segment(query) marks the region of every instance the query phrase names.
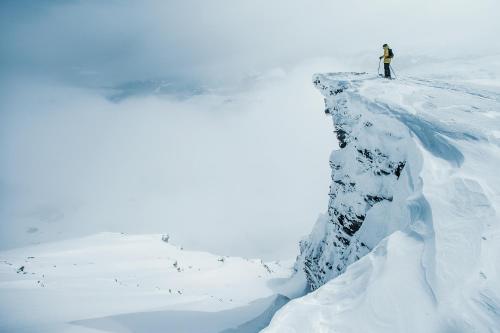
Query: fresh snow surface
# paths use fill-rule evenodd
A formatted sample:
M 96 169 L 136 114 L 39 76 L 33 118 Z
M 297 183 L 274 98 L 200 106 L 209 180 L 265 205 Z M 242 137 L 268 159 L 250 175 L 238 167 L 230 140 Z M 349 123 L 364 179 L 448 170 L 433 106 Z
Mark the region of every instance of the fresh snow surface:
M 430 333 L 481 332 L 500 332 L 500 178 L 499 174 L 500 156 L 500 93 L 498 76 L 490 78 L 497 83 L 492 85 L 488 79 L 475 80 L 457 76 L 453 79 L 424 76 L 419 78 L 403 76 L 396 80 L 386 80 L 369 74 L 336 73 L 315 75 L 314 80 L 328 88 L 322 91 L 326 105 L 335 104 L 339 86 L 343 87 L 343 95 L 348 109 L 373 122 L 373 127 L 357 133 L 366 141 L 372 134 L 404 137 L 408 135 L 413 139 L 406 147 L 408 158 L 404 173 L 398 181 L 407 198 L 402 202 L 407 213 L 401 214 L 399 224 L 367 254 L 346 268 L 345 272 L 303 297 L 293 300 L 278 311 L 265 333 L 313 332 L 317 333 L 400 332 Z M 390 209 L 378 209 L 375 214 L 367 215 L 360 232 L 371 230 L 370 235 L 375 235 L 379 231 L 387 232 L 389 224 L 394 225 L 395 221 Z M 379 137 L 372 136 L 374 142 L 381 142 L 384 146 L 378 147 L 383 151 L 392 151 Z M 318 244 L 317 238 L 325 237 L 316 227 L 311 237 Z
M 69 332 L 137 332 L 144 333 L 167 332 L 220 332 L 242 326 L 241 332 L 254 332 L 268 324 L 273 313 L 289 299 L 284 296 L 276 296 L 277 290 L 291 274 L 292 261 L 266 263 L 256 259 L 219 256 L 203 252 L 188 251 L 162 240 L 162 235 L 131 235 L 115 233 L 102 233 L 92 236 L 71 240 L 49 243 L 7 251 L 0 252 L 0 332 Z

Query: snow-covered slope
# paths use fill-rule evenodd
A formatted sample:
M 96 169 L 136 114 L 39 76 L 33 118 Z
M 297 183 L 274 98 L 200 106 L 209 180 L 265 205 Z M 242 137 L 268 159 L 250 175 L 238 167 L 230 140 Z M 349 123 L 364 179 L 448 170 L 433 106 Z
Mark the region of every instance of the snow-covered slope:
M 236 327 L 261 316 L 268 308 L 275 309 L 286 301 L 286 297 L 275 298 L 276 291 L 270 285 L 276 286 L 291 274 L 291 263 L 264 263 L 260 260 L 218 256 L 203 252 L 188 251 L 168 243 L 166 238 L 159 235 L 131 235 L 111 233 L 103 233 L 89 237 L 28 247 L 0 253 L 0 332 L 166 332 L 194 332 L 202 326 L 204 332 L 218 332 Z
M 289 303 L 277 313 L 266 332 L 500 332 L 500 223 L 498 214 L 500 207 L 500 178 L 497 171 L 500 164 L 500 91 L 497 86 L 478 85 L 470 82 L 454 82 L 431 79 L 403 78 L 395 81 L 383 80 L 367 74 L 336 73 L 317 75 L 312 79 L 325 98 L 326 112 L 332 115 L 340 149 L 331 153 L 332 181 L 328 213 L 319 219 L 311 235 L 303 241 L 297 266 L 304 269 L 313 292 Z

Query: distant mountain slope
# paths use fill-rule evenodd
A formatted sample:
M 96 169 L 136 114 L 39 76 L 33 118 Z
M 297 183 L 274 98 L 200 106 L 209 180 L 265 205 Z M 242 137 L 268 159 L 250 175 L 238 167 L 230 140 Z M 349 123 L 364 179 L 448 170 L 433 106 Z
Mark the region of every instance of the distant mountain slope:
M 291 274 L 291 263 L 265 263 L 260 260 L 220 256 L 202 252 L 188 251 L 168 243 L 167 238 L 160 235 L 130 235 L 111 233 L 102 233 L 94 236 L 33 246 L 0 253 L 0 332 L 96 332 L 122 332 L 127 329 L 137 332 L 147 332 L 148 327 L 160 327 L 180 332 L 193 325 L 212 327 L 208 332 L 216 332 L 236 327 L 258 316 L 273 304 L 276 292 L 269 286 L 269 282 L 282 280 Z M 186 321 L 172 320 L 182 313 Z M 143 320 L 149 325 L 141 325 Z
M 335 73 L 316 75 L 313 80 L 325 98 L 327 112 L 332 115 L 341 150 L 331 153 L 332 180 L 328 213 L 318 221 L 311 235 L 303 241 L 297 267 L 305 270 L 313 292 L 289 303 L 276 314 L 265 333 L 286 332 L 500 332 L 500 178 L 497 171 L 500 164 L 500 94 L 497 87 L 432 79 L 402 78 L 391 82 L 367 74 Z M 399 176 L 397 166 L 402 164 Z

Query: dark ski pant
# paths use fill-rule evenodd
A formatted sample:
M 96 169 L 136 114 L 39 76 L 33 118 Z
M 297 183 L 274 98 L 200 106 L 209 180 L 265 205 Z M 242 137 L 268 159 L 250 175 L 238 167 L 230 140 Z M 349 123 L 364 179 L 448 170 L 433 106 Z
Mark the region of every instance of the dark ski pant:
M 384 67 L 385 77 L 387 78 L 391 78 L 390 68 L 390 64 L 388 63 L 384 63 Z

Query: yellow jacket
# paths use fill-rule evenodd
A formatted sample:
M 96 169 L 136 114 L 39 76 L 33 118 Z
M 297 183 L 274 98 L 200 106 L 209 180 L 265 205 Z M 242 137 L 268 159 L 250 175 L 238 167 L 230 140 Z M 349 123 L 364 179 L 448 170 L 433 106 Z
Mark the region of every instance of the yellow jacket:
M 383 55 L 384 63 L 388 63 L 387 64 L 391 63 L 391 58 L 389 56 L 389 47 L 387 46 L 385 47 L 384 48 L 384 53 Z

